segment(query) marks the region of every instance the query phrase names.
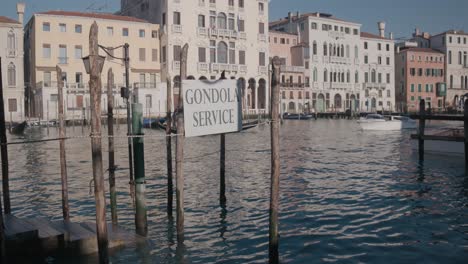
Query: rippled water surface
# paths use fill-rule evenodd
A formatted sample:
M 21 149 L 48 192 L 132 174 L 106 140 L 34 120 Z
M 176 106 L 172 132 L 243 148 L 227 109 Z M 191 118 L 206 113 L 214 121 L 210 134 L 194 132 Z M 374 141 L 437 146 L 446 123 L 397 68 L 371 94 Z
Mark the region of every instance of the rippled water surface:
M 280 257 L 282 263 L 313 263 L 330 262 L 353 263 L 468 263 L 468 177 L 464 176 L 463 157 L 427 156 L 424 164 L 420 165 L 409 144 L 409 133 L 392 133 L 362 132 L 354 121 L 340 120 L 288 121 L 282 126 L 281 153 Z M 177 247 L 174 222 L 166 216 L 166 193 L 165 142 L 160 131 L 145 131 L 151 137 L 145 139 L 145 157 L 150 245 L 140 248 L 127 248 L 112 254 L 112 263 L 264 263 L 268 261 L 268 218 L 270 171 L 270 133 L 268 127 L 261 127 L 243 133 L 226 135 L 227 149 L 227 204 L 225 208 L 219 207 L 219 136 L 186 139 L 185 186 L 185 244 Z M 54 220 L 61 219 L 61 195 L 58 141 L 37 144 L 9 146 L 12 206 L 14 214 L 20 217 L 42 216 Z M 92 177 L 90 139 L 74 139 L 67 141 L 67 151 L 71 221 L 94 221 L 94 197 L 89 192 L 89 184 Z M 119 223 L 130 231 L 134 228 L 133 213 L 128 184 L 126 139 L 117 139 L 117 174 Z M 26 139 L 53 137 L 57 135 L 55 128 L 29 130 Z M 95 255 L 75 260 L 76 264 L 96 262 Z M 68 135 L 84 135 L 81 128 L 68 128 Z M 52 263 L 69 263 L 72 261 L 49 258 Z M 125 129 L 122 125 L 118 133 L 124 135 Z M 107 151 L 103 161 L 107 170 Z M 107 138 L 102 146 L 107 150 Z M 11 136 L 10 141 L 22 140 Z

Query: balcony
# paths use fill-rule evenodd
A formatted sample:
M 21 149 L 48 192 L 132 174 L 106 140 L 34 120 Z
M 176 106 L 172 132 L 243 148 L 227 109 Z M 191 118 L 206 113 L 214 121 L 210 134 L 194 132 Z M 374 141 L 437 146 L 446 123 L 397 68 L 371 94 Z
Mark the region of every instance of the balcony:
M 208 70 L 208 63 L 200 62 L 198 64 L 198 71 L 201 72 L 207 72 Z
M 334 39 L 343 39 L 345 38 L 345 34 L 344 32 L 328 31 L 329 38 L 330 37 Z
M 173 24 L 172 27 L 172 33 L 182 33 L 182 25 Z
M 17 50 L 13 49 L 6 49 L 6 57 L 10 58 L 14 58 L 18 56 L 18 54 Z
M 330 63 L 343 64 L 347 64 L 347 59 L 342 57 L 337 57 L 334 56 L 330 57 Z
M 386 88 L 386 84 L 374 83 L 364 83 L 363 85 L 363 89 L 377 89 L 384 90 Z
M 58 57 L 58 64 L 63 64 L 61 65 L 65 64 L 68 64 L 68 57 Z
M 258 68 L 258 72 L 261 74 L 266 74 L 268 73 L 268 69 L 267 66 L 259 66 Z
M 134 89 L 142 88 L 142 89 L 144 88 L 149 89 L 156 88 L 156 83 L 146 82 L 137 82 L 139 83 L 134 83 Z
M 303 83 L 290 83 L 284 82 L 286 83 L 281 83 L 281 87 L 284 88 L 304 88 L 305 86 L 305 84 Z
M 239 37 L 239 33 L 237 31 L 228 29 L 223 29 L 211 28 L 213 29 L 209 29 L 209 32 L 210 36 L 214 37 L 233 38 L 237 38 Z M 199 34 L 200 36 L 200 31 Z
M 282 72 L 288 72 L 303 73 L 305 71 L 305 67 L 299 66 L 291 66 L 281 65 L 280 68 Z
M 258 40 L 262 42 L 266 42 L 266 35 L 264 34 L 258 34 Z
M 239 38 L 245 40 L 247 39 L 247 34 L 244 32 L 240 32 L 239 34 Z
M 245 65 L 240 65 L 239 68 L 241 73 L 247 73 L 247 66 Z
M 201 36 L 205 37 L 208 36 L 208 30 L 209 32 L 208 28 L 204 28 L 198 27 L 197 30 L 198 35 Z
M 174 71 L 180 70 L 180 61 L 173 61 L 173 67 L 172 67 Z
M 222 71 L 220 72 L 224 71 L 229 72 L 231 71 L 231 66 L 233 65 L 221 63 L 211 63 L 211 70 L 214 71 Z

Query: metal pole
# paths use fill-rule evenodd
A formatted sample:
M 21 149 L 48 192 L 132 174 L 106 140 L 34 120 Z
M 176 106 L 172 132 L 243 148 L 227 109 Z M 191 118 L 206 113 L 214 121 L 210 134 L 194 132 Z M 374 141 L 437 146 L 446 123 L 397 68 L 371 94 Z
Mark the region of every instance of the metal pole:
M 102 92 L 100 70 L 102 70 L 102 66 L 99 61 L 98 46 L 98 27 L 95 21 L 91 27 L 89 44 L 90 56 L 90 80 L 89 84 L 90 88 L 91 104 L 92 108 L 91 125 L 92 158 L 93 170 L 94 188 L 96 207 L 96 225 L 100 263 L 108 263 L 108 240 L 106 218 L 106 212 L 104 180 L 102 158 L 101 125 L 101 98 Z
M 124 49 L 125 74 L 126 90 L 127 99 L 126 97 L 127 119 L 127 136 L 131 136 L 132 134 L 131 112 L 130 97 L 130 92 L 129 69 L 129 44 L 125 42 Z M 134 186 L 133 163 L 133 145 L 131 137 L 129 137 L 128 140 L 128 147 L 129 169 L 129 177 L 130 191 L 133 203 L 135 203 L 134 196 Z
M 280 151 L 279 147 L 280 141 L 279 103 L 280 79 L 280 59 L 276 56 L 273 60 L 272 94 L 271 99 L 271 111 L 272 115 L 271 130 L 271 187 L 270 208 L 269 213 L 270 217 L 269 222 L 269 257 L 270 263 L 279 263 L 279 254 L 278 250 L 279 246 L 278 235 L 278 218 L 279 196 L 279 187 L 280 165 Z
M 113 105 L 114 98 L 113 93 L 114 79 L 114 75 L 111 68 L 108 71 L 107 103 L 108 127 L 108 137 L 109 161 L 109 181 L 110 199 L 112 222 L 113 226 L 118 224 L 117 206 L 117 199 L 115 179 L 115 165 L 114 142 L 114 126 L 113 113 L 114 103 Z
M 167 100 L 166 107 L 167 105 L 166 116 L 166 143 L 167 175 L 167 214 L 172 217 L 173 205 L 173 181 L 172 176 L 173 178 L 172 155 L 172 136 L 171 138 L 172 130 L 172 98 L 171 83 L 171 79 L 169 76 L 166 81 L 167 85 Z
M 65 126 L 64 115 L 63 92 L 63 85 L 64 85 L 62 77 L 62 70 L 58 65 L 56 68 L 57 75 L 58 97 L 58 109 L 57 109 L 59 117 L 59 135 L 60 139 L 59 143 L 60 149 L 60 163 L 61 173 L 62 195 L 62 205 L 63 217 L 65 221 L 70 221 L 69 211 L 68 192 L 67 169 L 66 163 L 65 140 L 66 135 Z
M 7 142 L 5 120 L 5 114 L 3 93 L 3 89 L 2 70 L 1 66 L 2 58 L 0 58 L 0 136 L 1 150 L 2 172 L 2 187 L 4 203 L 4 210 L 5 214 L 10 214 L 11 212 L 10 196 L 9 187 L 9 168 L 8 159 Z
M 176 221 L 177 239 L 179 243 L 183 243 L 184 239 L 184 183 L 183 166 L 184 144 L 185 133 L 184 122 L 184 118 L 183 105 L 184 101 L 183 96 L 183 88 L 182 81 L 187 78 L 187 64 L 188 44 L 185 44 L 181 52 L 181 56 L 179 92 L 179 98 L 177 118 L 177 129 L 176 152 L 176 214 L 177 218 Z
M 137 138 L 133 138 L 134 165 L 135 185 L 136 197 L 135 195 L 136 210 L 135 219 L 136 231 L 138 235 L 145 236 L 147 235 L 147 214 L 145 194 L 145 177 L 144 154 L 144 148 L 142 128 L 143 126 L 142 122 L 143 120 L 143 108 L 142 104 L 138 103 L 134 103 L 132 106 L 133 122 L 132 126 L 133 130 L 133 135 L 142 136 Z

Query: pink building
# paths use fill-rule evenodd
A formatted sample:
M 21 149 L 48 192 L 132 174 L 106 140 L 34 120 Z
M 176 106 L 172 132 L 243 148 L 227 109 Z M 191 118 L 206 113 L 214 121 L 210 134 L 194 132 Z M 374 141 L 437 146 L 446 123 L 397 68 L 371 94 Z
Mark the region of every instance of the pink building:
M 407 47 L 403 47 L 397 51 L 395 58 L 396 62 L 396 81 L 397 91 L 396 96 L 397 110 L 404 112 L 415 112 L 419 111 L 419 103 L 421 99 L 425 99 L 426 103 L 426 108 L 430 108 L 436 110 L 443 110 L 443 97 L 437 97 L 437 89 L 438 85 L 444 84 L 445 64 L 445 58 L 444 53 L 429 48 Z
M 309 65 L 308 59 L 310 58 L 307 45 L 304 45 L 298 42 L 298 35 L 286 32 L 270 30 L 269 35 L 269 46 L 271 59 L 276 56 L 281 59 L 281 112 L 297 113 L 306 112 L 310 109 L 311 103 L 310 78 L 308 73 Z

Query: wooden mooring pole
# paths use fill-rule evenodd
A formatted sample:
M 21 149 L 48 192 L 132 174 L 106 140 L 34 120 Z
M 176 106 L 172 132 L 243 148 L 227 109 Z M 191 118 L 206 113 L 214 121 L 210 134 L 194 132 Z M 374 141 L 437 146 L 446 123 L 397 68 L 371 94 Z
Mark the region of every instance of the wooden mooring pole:
M 270 208 L 269 212 L 270 216 L 269 223 L 269 259 L 270 263 L 279 263 L 279 258 L 278 223 L 279 193 L 280 160 L 279 148 L 280 140 L 280 123 L 279 116 L 280 76 L 280 61 L 278 57 L 275 57 L 272 62 L 273 68 L 272 78 L 271 101 L 271 115 L 272 119 L 271 124 L 271 187 Z
M 1 150 L 2 176 L 2 188 L 4 204 L 4 210 L 5 214 L 10 214 L 11 212 L 10 196 L 9 187 L 9 167 L 8 160 L 7 139 L 6 134 L 5 115 L 5 111 L 3 93 L 3 89 L 2 70 L 1 66 L 2 58 L 0 58 L 0 136 Z
M 65 140 L 66 136 L 64 115 L 63 90 L 64 83 L 63 82 L 62 71 L 60 67 L 56 66 L 57 77 L 58 97 L 58 105 L 59 129 L 59 135 L 60 139 L 59 143 L 60 151 L 60 163 L 61 173 L 62 195 L 62 204 L 63 218 L 66 222 L 70 220 L 69 212 L 68 191 L 67 168 L 66 161 Z
M 107 104 L 107 113 L 108 121 L 107 119 L 108 129 L 108 146 L 109 154 L 108 158 L 109 168 L 109 186 L 110 196 L 111 216 L 113 225 L 118 225 L 117 204 L 117 199 L 115 179 L 115 164 L 114 141 L 114 116 L 113 118 L 114 98 L 113 90 L 114 82 L 114 75 L 111 67 L 108 71 Z
M 225 149 L 225 134 L 221 134 L 220 137 L 220 198 L 219 196 L 220 201 L 220 205 L 225 205 L 226 203 L 225 178 L 225 158 L 226 154 Z
M 8 163 L 7 152 L 5 124 L 4 110 L 3 95 L 3 91 L 2 68 L 2 59 L 0 56 L 0 112 L 1 110 L 0 117 L 0 133 L 1 151 L 2 173 L 2 179 L 5 184 L 5 178 L 3 174 L 6 172 L 7 174 L 7 180 L 8 178 Z M 7 263 L 6 254 L 5 237 L 3 215 L 3 211 L 2 200 L 0 196 L 0 254 L 0 258 L 2 261 L 2 263 Z M 5 190 L 3 187 L 3 195 Z
M 171 82 L 171 78 L 167 78 L 166 82 L 167 84 L 167 100 L 166 107 L 167 105 L 166 121 L 166 148 L 167 170 L 167 212 L 168 216 L 172 216 L 173 206 L 173 181 L 172 176 L 173 178 L 172 157 L 172 136 L 171 138 L 172 130 L 172 95 Z
M 468 99 L 465 99 L 464 104 L 464 143 L 465 161 L 465 166 L 467 173 L 468 171 Z
M 91 117 L 91 127 L 92 161 L 94 185 L 94 189 L 96 208 L 96 225 L 98 245 L 100 263 L 109 263 L 108 252 L 108 237 L 106 219 L 106 213 L 105 194 L 103 168 L 102 155 L 101 128 L 101 105 L 102 85 L 100 76 L 102 68 L 102 63 L 105 63 L 100 58 L 98 52 L 98 27 L 96 22 L 94 22 L 91 27 L 90 32 L 89 47 L 90 53 L 89 57 L 90 61 L 90 79 L 89 83 L 92 112 Z
M 419 130 L 418 132 L 419 136 L 418 142 L 419 158 L 420 161 L 424 161 L 424 139 L 423 139 L 425 131 L 425 101 L 426 100 L 422 99 L 419 106 L 420 110 Z
M 133 145 L 134 159 L 135 191 L 135 206 L 136 204 L 135 218 L 136 232 L 138 235 L 145 236 L 147 235 L 147 213 L 145 193 L 145 177 L 144 154 L 144 142 L 142 130 L 143 124 L 143 108 L 142 104 L 138 103 L 132 103 L 132 127 L 133 131 L 132 135 L 141 137 L 133 138 Z
M 180 74 L 179 93 L 179 97 L 177 117 L 177 128 L 176 151 L 176 217 L 177 217 L 176 221 L 177 239 L 179 243 L 183 243 L 184 239 L 184 178 L 183 171 L 184 149 L 185 128 L 184 127 L 184 112 L 183 105 L 184 101 L 183 96 L 183 86 L 182 82 L 187 78 L 187 66 L 188 44 L 185 44 L 181 52 Z

